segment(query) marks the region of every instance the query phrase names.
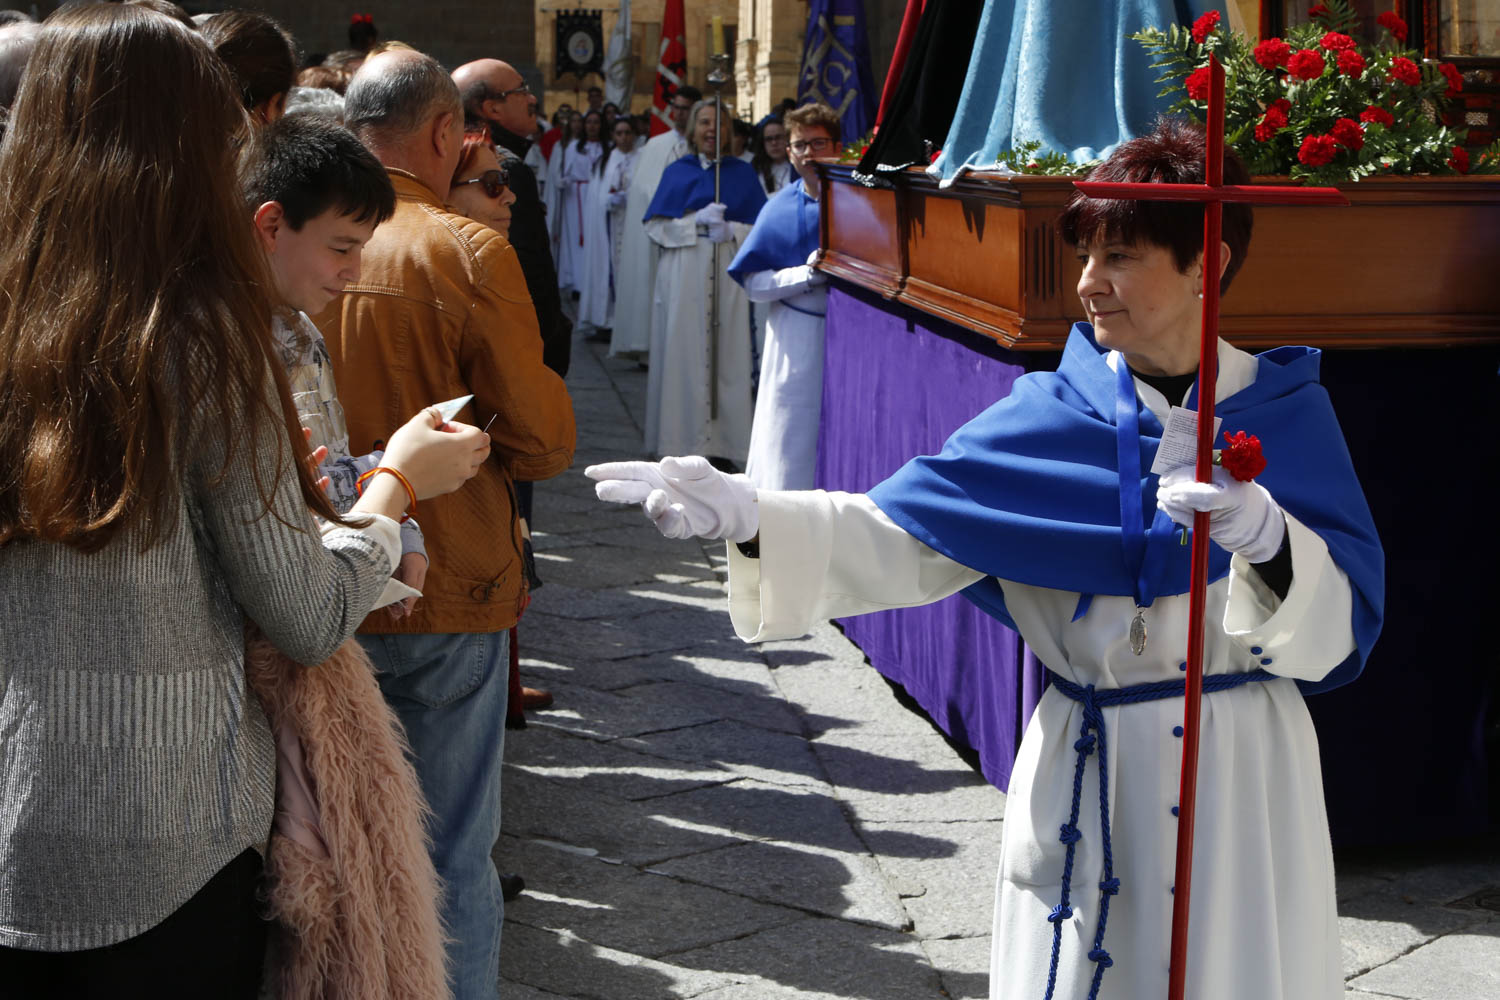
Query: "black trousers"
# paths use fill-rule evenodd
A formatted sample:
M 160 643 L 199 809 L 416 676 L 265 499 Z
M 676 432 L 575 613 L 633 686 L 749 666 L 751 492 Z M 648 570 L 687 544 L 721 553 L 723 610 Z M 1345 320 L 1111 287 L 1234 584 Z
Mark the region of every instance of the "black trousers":
M 226 865 L 197 893 L 159 925 L 134 938 L 102 948 L 70 952 L 44 952 L 0 947 L 0 994 L 10 1000 L 66 998 L 70 1000 L 161 1000 L 165 998 L 240 998 L 254 1000 L 258 995 L 268 926 L 261 918 L 256 897 L 262 859 L 250 848 Z

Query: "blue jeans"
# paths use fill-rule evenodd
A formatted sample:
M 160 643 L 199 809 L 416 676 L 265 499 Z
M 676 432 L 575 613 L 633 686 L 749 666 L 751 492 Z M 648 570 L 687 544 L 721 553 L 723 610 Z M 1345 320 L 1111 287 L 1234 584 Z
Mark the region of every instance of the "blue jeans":
M 508 631 L 485 634 L 361 635 L 359 639 L 374 663 L 382 693 L 405 727 L 419 781 L 434 816 L 431 821 L 432 859 L 445 888 L 440 912 L 449 937 L 448 959 L 455 1000 L 493 1000 L 498 994 L 499 958 L 504 899 L 491 855 L 501 830 L 501 771 L 508 688 Z

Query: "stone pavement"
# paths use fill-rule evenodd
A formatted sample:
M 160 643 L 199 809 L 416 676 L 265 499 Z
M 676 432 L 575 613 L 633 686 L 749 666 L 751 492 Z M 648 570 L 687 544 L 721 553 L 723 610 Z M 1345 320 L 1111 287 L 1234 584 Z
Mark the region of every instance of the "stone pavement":
M 1005 796 L 982 780 L 925 720 L 905 709 L 857 649 L 828 624 L 804 640 L 747 646 L 734 637 L 725 607 L 721 545 L 663 539 L 637 510 L 599 503 L 581 470 L 590 463 L 640 456 L 646 375 L 638 367 L 579 340 L 569 378 L 581 436 L 573 470 L 537 488 L 535 544 L 544 585 L 520 627 L 523 670 L 528 682 L 554 691 L 557 704 L 507 736 L 503 835 L 494 852 L 499 868 L 524 874 L 528 892 L 507 905 L 502 958 L 503 1000 L 714 1000 L 986 998 L 989 930 Z M 1420 850 L 1369 852 L 1339 858 L 1339 896 L 1348 1000 L 1500 998 L 1500 853 L 1493 842 Z

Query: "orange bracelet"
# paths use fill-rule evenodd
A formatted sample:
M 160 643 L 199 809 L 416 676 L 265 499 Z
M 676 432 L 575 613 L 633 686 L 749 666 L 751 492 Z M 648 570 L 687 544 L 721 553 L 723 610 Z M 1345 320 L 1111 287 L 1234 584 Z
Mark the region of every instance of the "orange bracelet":
M 417 508 L 417 500 L 413 487 L 405 476 L 398 470 L 392 467 L 376 466 L 359 476 L 356 482 L 356 489 L 358 494 L 362 496 L 364 483 L 379 473 L 387 473 L 397 478 L 407 492 L 409 499 L 409 510 L 401 516 L 400 523 L 407 521 L 415 512 Z

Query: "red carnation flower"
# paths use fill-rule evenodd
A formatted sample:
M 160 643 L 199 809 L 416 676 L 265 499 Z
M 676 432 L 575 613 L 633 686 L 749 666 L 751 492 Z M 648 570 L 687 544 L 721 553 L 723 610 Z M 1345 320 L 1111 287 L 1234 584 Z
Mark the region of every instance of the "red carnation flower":
M 1453 147 L 1451 156 L 1447 162 L 1449 166 L 1459 173 L 1468 173 L 1470 169 L 1470 159 L 1467 150 L 1461 147 Z
M 1262 142 L 1269 141 L 1276 133 L 1287 126 L 1288 122 L 1287 112 L 1290 106 L 1288 102 L 1283 99 L 1276 102 L 1265 111 L 1261 121 L 1254 130 L 1255 140 Z
M 1253 51 L 1253 56 L 1256 62 L 1265 69 L 1270 70 L 1286 66 L 1292 51 L 1288 43 L 1281 39 L 1273 37 L 1257 44 Z
M 1258 437 L 1240 431 L 1225 437 L 1227 447 L 1220 452 L 1220 465 L 1237 480 L 1244 482 L 1254 480 L 1267 466 Z
M 1310 167 L 1320 167 L 1328 164 L 1334 159 L 1337 153 L 1337 144 L 1332 135 L 1309 135 L 1303 141 L 1298 153 L 1298 161 Z
M 1211 10 L 1203 15 L 1194 22 L 1192 29 L 1192 36 L 1195 43 L 1202 44 L 1205 40 L 1215 29 L 1221 16 L 1217 10 Z
M 1208 101 L 1211 87 L 1211 70 L 1206 66 L 1196 70 L 1186 78 L 1186 87 L 1189 98 L 1196 101 Z
M 1393 11 L 1387 11 L 1377 16 L 1377 23 L 1388 30 L 1393 37 L 1402 42 L 1406 41 L 1408 34 L 1408 27 L 1405 21 Z
M 1314 5 L 1309 9 L 1308 14 L 1309 18 L 1314 19 L 1327 17 L 1331 15 L 1331 11 L 1322 2 Z
M 1325 34 L 1320 41 L 1320 45 L 1323 49 L 1331 51 L 1341 51 L 1354 49 L 1356 44 L 1350 36 L 1337 32 L 1330 31 Z
M 1366 62 L 1363 56 L 1357 51 L 1351 49 L 1339 52 L 1337 60 L 1337 67 L 1339 72 L 1347 76 L 1356 77 L 1362 75 L 1366 67 Z
M 1398 57 L 1393 60 L 1389 74 L 1390 79 L 1413 86 L 1420 85 L 1421 81 L 1420 69 L 1411 59 L 1404 57 Z
M 1346 117 L 1338 119 L 1329 133 L 1336 143 L 1355 151 L 1361 149 L 1364 143 L 1364 133 L 1362 127 L 1352 119 Z
M 1291 103 L 1289 99 L 1283 98 L 1279 98 L 1270 105 L 1271 108 L 1279 111 L 1283 117 L 1287 116 L 1290 112 L 1291 108 Z
M 1377 123 L 1388 129 L 1394 125 L 1394 117 L 1387 111 L 1379 106 L 1371 105 L 1359 114 L 1360 120 L 1369 123 Z
M 1457 96 L 1463 90 L 1463 78 L 1457 67 L 1450 63 L 1440 63 L 1438 69 L 1448 81 L 1448 88 L 1444 96 L 1450 98 Z
M 1256 141 L 1264 143 L 1272 139 L 1278 130 L 1272 127 L 1263 120 L 1261 123 L 1257 124 L 1254 130 L 1254 137 Z
M 1288 63 L 1288 70 L 1292 76 L 1300 80 L 1314 80 L 1321 76 L 1327 67 L 1322 55 L 1314 49 L 1303 49 L 1290 56 Z

